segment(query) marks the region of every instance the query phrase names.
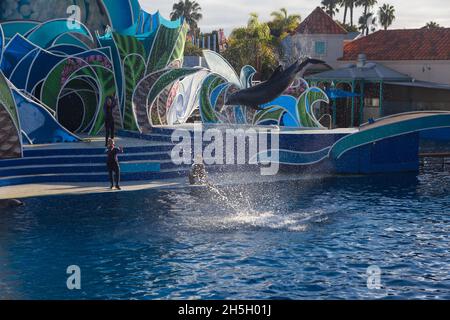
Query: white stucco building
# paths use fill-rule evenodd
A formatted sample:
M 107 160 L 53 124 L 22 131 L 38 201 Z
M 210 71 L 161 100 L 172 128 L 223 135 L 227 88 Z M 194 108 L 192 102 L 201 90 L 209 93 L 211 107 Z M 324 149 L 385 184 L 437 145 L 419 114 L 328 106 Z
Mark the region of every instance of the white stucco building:
M 300 57 L 307 56 L 323 60 L 333 68 L 339 67 L 339 63 L 338 59 L 343 56 L 344 40 L 348 39 L 346 30 L 337 23 L 318 6 L 299 26 L 294 33 L 283 40 L 282 44 L 284 53 L 283 62 L 287 64 L 291 63 Z
M 345 44 L 342 58 L 339 59 L 341 67 L 356 61 L 359 54 L 365 54 L 368 60 L 376 62 L 384 65 L 399 72 L 403 73 L 417 80 L 450 85 L 450 28 L 441 28 L 425 29 L 385 30 L 381 30 L 369 35 Z

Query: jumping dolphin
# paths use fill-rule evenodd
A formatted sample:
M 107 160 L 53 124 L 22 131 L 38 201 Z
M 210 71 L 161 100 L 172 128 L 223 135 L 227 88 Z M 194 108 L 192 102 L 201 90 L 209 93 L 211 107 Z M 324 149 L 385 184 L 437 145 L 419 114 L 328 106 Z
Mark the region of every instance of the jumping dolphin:
M 259 106 L 274 100 L 285 92 L 294 81 L 297 74 L 310 64 L 325 64 L 325 62 L 317 59 L 308 58 L 302 61 L 300 59 L 284 71 L 281 65 L 277 68 L 268 80 L 256 86 L 238 91 L 230 95 L 226 100 L 225 105 L 240 105 L 249 107 L 258 111 L 262 109 Z

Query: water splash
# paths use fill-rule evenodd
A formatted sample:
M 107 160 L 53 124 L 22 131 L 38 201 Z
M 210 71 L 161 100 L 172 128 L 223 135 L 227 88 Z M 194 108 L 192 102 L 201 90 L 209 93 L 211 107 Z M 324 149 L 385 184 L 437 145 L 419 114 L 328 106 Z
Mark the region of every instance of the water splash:
M 309 212 L 297 212 L 286 214 L 290 211 L 285 207 L 285 204 L 280 202 L 275 199 L 265 206 L 257 205 L 258 199 L 254 199 L 251 190 L 245 190 L 232 188 L 226 192 L 215 185 L 209 184 L 207 188 L 211 195 L 213 200 L 218 202 L 227 209 L 221 214 L 214 217 L 209 217 L 209 222 L 221 229 L 254 228 L 260 228 L 278 230 L 285 230 L 293 232 L 303 232 L 307 230 L 309 225 L 313 223 L 323 223 L 328 220 L 328 216 L 322 212 L 317 210 Z

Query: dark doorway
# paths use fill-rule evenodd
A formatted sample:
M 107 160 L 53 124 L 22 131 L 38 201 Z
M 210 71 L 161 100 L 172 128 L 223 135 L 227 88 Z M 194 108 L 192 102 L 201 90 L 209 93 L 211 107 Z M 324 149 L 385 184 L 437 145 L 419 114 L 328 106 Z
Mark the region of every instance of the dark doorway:
M 76 132 L 81 126 L 83 122 L 84 112 L 83 102 L 81 98 L 75 93 L 69 93 L 60 99 L 58 105 L 58 112 L 57 116 L 60 123 L 62 125 L 67 129 L 72 132 Z

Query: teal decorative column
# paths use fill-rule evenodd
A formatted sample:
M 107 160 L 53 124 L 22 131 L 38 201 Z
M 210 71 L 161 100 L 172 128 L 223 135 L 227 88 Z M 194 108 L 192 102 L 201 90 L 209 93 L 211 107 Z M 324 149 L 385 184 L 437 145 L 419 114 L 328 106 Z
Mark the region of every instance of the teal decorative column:
M 352 97 L 351 114 L 351 127 L 355 126 L 354 125 L 354 116 L 355 100 L 354 94 L 355 92 L 355 84 L 356 86 L 354 79 L 352 82 Z
M 379 104 L 379 116 L 381 119 L 384 115 L 383 104 L 383 81 L 380 82 L 380 87 Z
M 360 114 L 359 125 L 361 125 L 363 124 L 364 106 L 364 94 L 365 84 L 363 80 L 360 85 L 361 86 L 360 91 L 361 91 L 360 104 Z

